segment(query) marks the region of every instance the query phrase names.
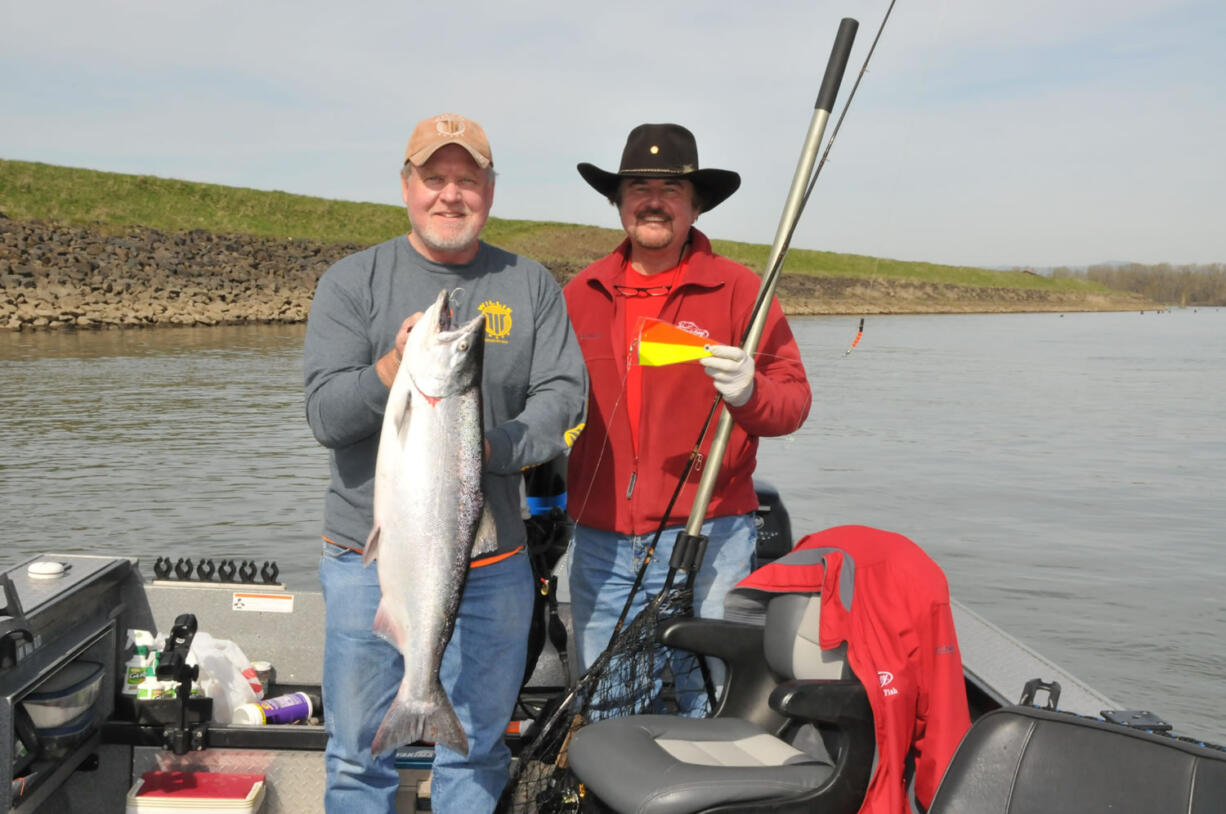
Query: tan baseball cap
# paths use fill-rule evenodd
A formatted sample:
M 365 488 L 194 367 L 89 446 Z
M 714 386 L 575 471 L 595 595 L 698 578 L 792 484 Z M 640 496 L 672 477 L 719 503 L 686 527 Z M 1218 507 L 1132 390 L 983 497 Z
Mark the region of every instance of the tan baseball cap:
M 405 162 L 418 166 L 424 164 L 436 150 L 447 144 L 457 144 L 465 148 L 480 167 L 487 168 L 493 161 L 487 136 L 479 124 L 458 114 L 444 113 L 421 121 L 416 126 L 408 143 L 405 154 Z

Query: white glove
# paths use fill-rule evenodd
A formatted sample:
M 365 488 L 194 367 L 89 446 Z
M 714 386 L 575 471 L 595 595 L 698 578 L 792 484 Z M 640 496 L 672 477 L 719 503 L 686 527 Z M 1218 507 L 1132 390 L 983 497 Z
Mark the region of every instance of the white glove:
M 723 345 L 706 346 L 712 355 L 708 357 L 703 357 L 699 360 L 706 372 L 714 381 L 714 386 L 728 405 L 738 407 L 747 403 L 753 392 L 755 366 L 752 357 L 739 347 Z

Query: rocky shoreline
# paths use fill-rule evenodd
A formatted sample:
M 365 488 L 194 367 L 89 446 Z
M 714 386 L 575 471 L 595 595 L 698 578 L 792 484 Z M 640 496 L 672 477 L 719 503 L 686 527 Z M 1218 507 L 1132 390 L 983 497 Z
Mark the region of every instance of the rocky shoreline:
M 330 245 L 238 235 L 220 235 L 200 230 L 171 234 L 134 226 L 112 234 L 92 228 L 0 219 L 0 330 L 77 329 L 299 322 L 305 320 L 319 275 L 335 260 L 361 247 L 354 245 Z
M 318 278 L 336 260 L 363 247 L 356 244 L 330 244 L 195 231 L 172 234 L 135 226 L 112 232 L 98 228 L 6 219 L 0 214 L 0 331 L 124 328 L 305 322 Z M 1021 289 L 977 289 L 909 281 L 838 279 L 784 274 L 777 293 L 789 314 L 857 314 L 1085 310 L 1124 310 L 1145 306 L 1124 297 Z M 573 263 L 545 263 L 563 284 L 579 270 Z

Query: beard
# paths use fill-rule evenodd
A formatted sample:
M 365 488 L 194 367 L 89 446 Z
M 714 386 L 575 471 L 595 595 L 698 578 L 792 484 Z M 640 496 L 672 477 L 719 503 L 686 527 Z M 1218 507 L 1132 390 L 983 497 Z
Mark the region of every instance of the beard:
M 423 244 L 433 251 L 442 252 L 453 252 L 471 247 L 477 240 L 481 230 L 480 226 L 470 214 L 458 230 L 438 229 L 427 218 L 427 222 L 419 224 L 410 216 L 412 230 Z

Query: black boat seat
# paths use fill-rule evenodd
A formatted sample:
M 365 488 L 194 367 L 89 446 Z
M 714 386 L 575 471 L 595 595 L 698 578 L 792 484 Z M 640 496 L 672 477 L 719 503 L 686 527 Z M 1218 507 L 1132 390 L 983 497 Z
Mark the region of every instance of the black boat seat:
M 579 731 L 570 747 L 570 762 L 576 773 L 603 802 L 619 812 L 675 814 L 705 810 L 717 805 L 800 794 L 817 787 L 835 770 L 830 760 L 812 757 L 741 719 L 696 719 L 659 715 L 640 715 L 602 721 Z M 590 763 L 591 758 L 601 761 L 598 768 Z M 591 742 L 595 737 L 601 742 L 593 749 Z
M 1219 814 L 1226 809 L 1226 752 L 1102 721 L 1028 707 L 1011 707 L 986 713 L 969 730 L 950 763 L 927 814 L 1082 814 L 1086 812 L 1109 812 L 1113 814 Z
M 576 776 L 601 803 L 623 814 L 688 814 L 692 812 L 819 811 L 828 814 L 857 811 L 867 785 L 875 748 L 871 712 L 863 686 L 849 675 L 842 652 L 823 652 L 817 644 L 821 597 L 815 594 L 782 594 L 769 600 L 764 627 L 720 620 L 686 619 L 671 622 L 660 638 L 670 646 L 704 644 L 711 647 L 686 647 L 720 657 L 726 664 L 725 690 L 712 718 L 698 719 L 649 714 L 602 720 L 578 730 L 568 748 L 568 761 Z M 828 753 L 827 740 L 836 754 Z

